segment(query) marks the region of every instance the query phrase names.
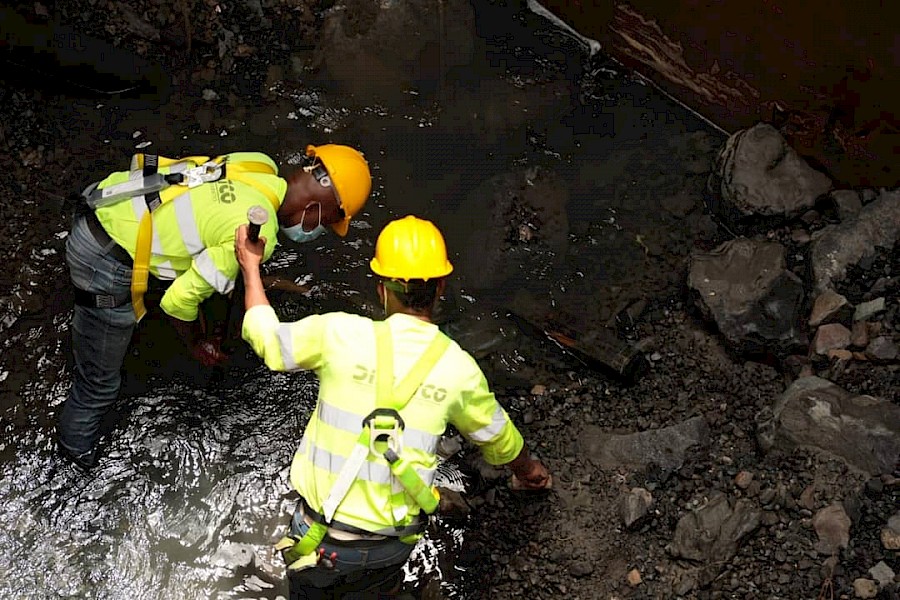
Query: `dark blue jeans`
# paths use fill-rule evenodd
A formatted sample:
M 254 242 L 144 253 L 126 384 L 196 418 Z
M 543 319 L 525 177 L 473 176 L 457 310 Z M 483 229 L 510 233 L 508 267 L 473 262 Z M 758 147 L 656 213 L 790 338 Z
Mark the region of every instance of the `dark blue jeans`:
M 319 600 L 336 598 L 353 599 L 368 599 L 389 597 L 384 593 L 402 583 L 402 567 L 415 547 L 390 537 L 383 540 L 340 541 L 327 536 L 319 546 L 324 549 L 324 557 L 336 556 L 329 567 L 323 560 L 315 567 L 289 573 L 290 593 L 291 600 Z M 303 536 L 310 528 L 303 522 L 299 506 L 291 521 L 291 533 L 297 536 Z
M 71 329 L 74 366 L 73 382 L 57 422 L 58 441 L 65 450 L 88 463 L 93 463 L 95 447 L 100 436 L 100 428 L 104 417 L 117 399 L 121 383 L 121 370 L 136 322 L 131 302 L 116 308 L 97 308 L 75 305 Z M 130 292 L 132 266 L 121 263 L 109 255 L 110 248 L 101 246 L 90 231 L 84 216 L 76 215 L 66 245 L 66 259 L 73 286 L 89 292 L 121 296 Z

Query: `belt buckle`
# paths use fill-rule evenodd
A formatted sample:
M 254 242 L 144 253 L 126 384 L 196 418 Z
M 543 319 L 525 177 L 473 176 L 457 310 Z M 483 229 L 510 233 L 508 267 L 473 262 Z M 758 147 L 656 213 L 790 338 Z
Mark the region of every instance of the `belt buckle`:
M 97 308 L 107 309 L 116 308 L 118 305 L 115 296 L 108 294 L 96 294 L 95 297 L 95 303 Z

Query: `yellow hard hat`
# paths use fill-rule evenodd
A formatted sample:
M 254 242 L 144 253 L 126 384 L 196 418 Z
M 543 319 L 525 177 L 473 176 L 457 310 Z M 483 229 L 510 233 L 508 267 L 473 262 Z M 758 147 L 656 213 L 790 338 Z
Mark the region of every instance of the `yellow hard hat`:
M 308 145 L 306 149 L 307 156 L 318 158 L 327 170 L 337 194 L 345 215 L 344 219 L 330 226 L 341 238 L 347 234 L 350 220 L 363 208 L 370 194 L 372 185 L 371 174 L 366 160 L 360 152 L 349 146 L 333 144 L 328 144 L 320 146 Z
M 448 260 L 445 242 L 441 232 L 432 222 L 411 215 L 389 222 L 378 236 L 375 249 L 375 256 L 369 264 L 374 273 L 385 278 L 406 280 L 415 279 L 427 280 L 446 276 L 452 272 L 453 266 Z

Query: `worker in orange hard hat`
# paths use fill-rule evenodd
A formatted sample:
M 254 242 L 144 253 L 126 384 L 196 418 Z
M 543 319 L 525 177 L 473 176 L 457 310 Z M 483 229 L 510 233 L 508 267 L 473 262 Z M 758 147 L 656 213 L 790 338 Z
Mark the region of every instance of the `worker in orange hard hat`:
M 121 378 L 120 373 L 134 328 L 148 310 L 143 301 L 151 275 L 166 288 L 159 305 L 192 354 L 205 367 L 226 362 L 221 327 L 202 325 L 199 306 L 216 293 L 226 295 L 234 288 L 239 269 L 234 253 L 234 229 L 247 221 L 248 209 L 259 209 L 268 217 L 260 231 L 267 239 L 264 260 L 273 254 L 279 229 L 294 243 L 310 242 L 330 228 L 340 236 L 346 236 L 351 219 L 361 211 L 371 191 L 371 172 L 363 155 L 352 147 L 337 144 L 307 145 L 304 165 L 282 178 L 273 159 L 261 152 L 235 152 L 214 157 L 169 158 L 157 155 L 135 154 L 129 170 L 117 171 L 92 184 L 78 196 L 66 254 L 76 302 L 71 329 L 75 367 L 71 389 L 57 420 L 57 439 L 61 453 L 83 468 L 95 466 L 102 419 L 117 399 Z
M 325 226 L 330 226 L 341 238 L 347 234 L 350 221 L 363 207 L 371 191 L 371 176 L 368 164 L 361 153 L 349 146 L 333 144 L 320 146 L 309 145 L 306 150 L 306 160 L 303 168 L 287 178 L 289 186 L 282 206 L 278 213 L 279 224 L 283 233 L 291 240 L 302 243 L 313 240 L 325 231 Z M 309 185 L 302 185 L 307 174 L 311 175 L 316 185 L 322 188 L 327 188 L 327 192 L 315 189 L 310 202 Z
M 441 232 L 431 221 L 408 216 L 388 223 L 379 234 L 370 267 L 379 280 L 376 287 L 387 317 L 381 321 L 341 312 L 312 315 L 292 323 L 281 323 L 266 297 L 258 266 L 266 244 L 249 240 L 246 225 L 236 231 L 235 248 L 246 286 L 243 337 L 271 369 L 279 371 L 314 370 L 319 380 L 318 400 L 292 460 L 289 479 L 301 498 L 291 520 L 290 532 L 275 545 L 286 562 L 292 598 L 385 597 L 397 592 L 402 581 L 402 567 L 441 501 L 434 480 L 438 462 L 436 450 L 441 436 L 449 424 L 478 447 L 487 463 L 510 468 L 512 490 L 544 490 L 551 487 L 551 476 L 543 464 L 531 455 L 518 429 L 495 397 L 474 358 L 439 330 L 432 320 L 432 311 L 453 269 Z

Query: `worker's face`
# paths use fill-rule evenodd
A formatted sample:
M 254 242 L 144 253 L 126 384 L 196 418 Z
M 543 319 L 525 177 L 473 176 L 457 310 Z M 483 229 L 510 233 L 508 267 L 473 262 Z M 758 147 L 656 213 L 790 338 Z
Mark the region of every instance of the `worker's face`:
M 279 224 L 287 236 L 294 241 L 303 242 L 310 241 L 325 231 L 325 227 L 344 219 L 344 214 L 337 197 L 336 192 L 327 173 L 321 165 L 316 165 L 304 169 L 290 178 L 290 186 L 297 189 L 290 191 L 285 203 L 279 211 Z

